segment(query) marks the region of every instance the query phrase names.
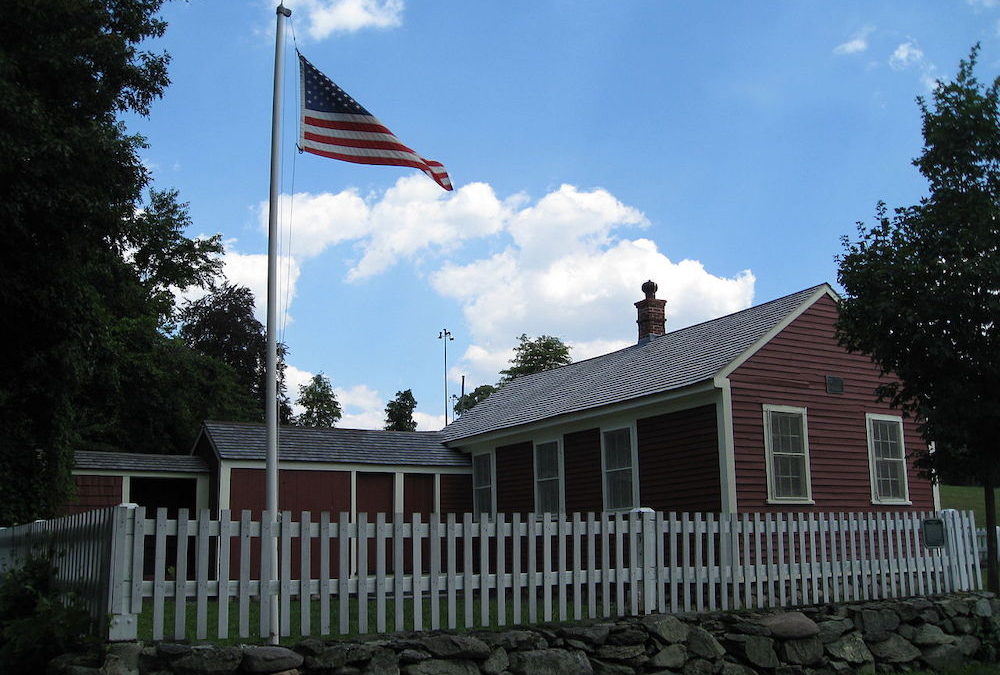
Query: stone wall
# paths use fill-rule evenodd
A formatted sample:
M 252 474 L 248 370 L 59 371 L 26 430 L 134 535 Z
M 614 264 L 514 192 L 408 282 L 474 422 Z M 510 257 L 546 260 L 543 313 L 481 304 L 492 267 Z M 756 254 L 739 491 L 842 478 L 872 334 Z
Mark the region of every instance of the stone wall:
M 916 669 L 947 670 L 972 661 L 995 662 L 1000 646 L 1000 601 L 988 593 L 967 594 L 803 608 L 786 612 L 741 611 L 677 615 L 658 615 L 588 623 L 539 625 L 492 632 L 447 633 L 443 632 L 403 633 L 359 641 L 306 639 L 290 648 L 257 646 L 227 647 L 165 643 L 150 645 L 131 643 L 108 645 L 100 655 L 65 655 L 50 663 L 49 675 L 235 675 L 239 674 L 324 675 L 360 673 L 419 675 L 537 674 L 590 673 L 603 674 L 666 673 L 704 675 L 884 673 Z

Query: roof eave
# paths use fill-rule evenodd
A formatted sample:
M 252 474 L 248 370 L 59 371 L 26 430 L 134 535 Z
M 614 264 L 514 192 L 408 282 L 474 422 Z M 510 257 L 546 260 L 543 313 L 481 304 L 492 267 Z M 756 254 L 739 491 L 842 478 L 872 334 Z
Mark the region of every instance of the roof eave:
M 720 370 L 715 376 L 715 386 L 722 387 L 721 382 L 750 358 L 765 345 L 786 328 L 821 298 L 825 296 L 831 297 L 835 302 L 839 301 L 839 296 L 828 283 L 824 283 L 805 299 L 793 310 L 789 312 L 769 330 L 750 346 Z
M 443 442 L 446 447 L 468 453 L 465 446 L 498 441 L 530 431 L 543 431 L 551 427 L 576 423 L 587 419 L 617 414 L 631 410 L 664 402 L 706 393 L 717 388 L 713 377 L 709 377 L 680 388 L 635 397 L 614 403 L 600 405 L 585 409 L 506 427 L 450 440 Z

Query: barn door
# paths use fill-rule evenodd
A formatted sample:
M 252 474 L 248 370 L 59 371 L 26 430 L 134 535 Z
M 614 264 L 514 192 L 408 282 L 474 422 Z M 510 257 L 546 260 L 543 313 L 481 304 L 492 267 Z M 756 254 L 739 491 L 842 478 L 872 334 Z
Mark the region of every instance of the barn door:
M 373 472 L 357 472 L 356 477 L 356 513 L 367 513 L 367 523 L 376 523 L 376 513 L 385 513 L 387 521 L 391 523 L 395 509 L 394 498 L 395 494 L 393 473 Z M 371 574 L 376 570 L 376 543 L 372 538 L 368 543 L 368 569 Z M 392 570 L 392 554 L 391 541 L 386 542 L 385 568 L 388 572 Z

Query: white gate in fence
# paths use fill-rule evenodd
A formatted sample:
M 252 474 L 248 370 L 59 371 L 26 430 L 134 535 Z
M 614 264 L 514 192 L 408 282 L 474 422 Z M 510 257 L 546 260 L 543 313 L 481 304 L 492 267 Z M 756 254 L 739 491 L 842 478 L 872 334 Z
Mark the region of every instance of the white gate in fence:
M 124 506 L 0 531 L 0 571 L 24 557 L 32 548 L 49 547 L 55 551 L 61 582 L 87 599 L 95 617 L 110 616 L 109 639 L 135 639 L 141 622 L 144 639 L 268 636 L 271 605 L 277 602 L 282 636 L 487 626 L 660 612 L 775 607 L 941 593 L 981 587 L 977 538 L 971 511 L 937 513 L 946 523 L 946 546 L 932 549 L 923 546 L 921 523 L 930 513 L 828 513 L 726 514 L 676 513 L 499 515 L 477 521 L 469 514 L 412 518 L 339 514 L 281 513 L 277 521 L 252 519 L 246 510 L 235 520 L 227 510 L 214 520 L 206 510 L 193 518 L 184 509 L 173 519 L 162 509 L 150 515 L 142 507 Z M 273 576 L 259 550 L 277 541 L 280 570 Z

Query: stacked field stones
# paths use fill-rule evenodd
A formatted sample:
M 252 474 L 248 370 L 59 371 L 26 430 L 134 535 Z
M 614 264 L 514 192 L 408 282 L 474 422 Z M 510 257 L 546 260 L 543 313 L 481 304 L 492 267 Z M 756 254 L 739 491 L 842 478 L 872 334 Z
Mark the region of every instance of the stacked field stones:
M 156 645 L 121 644 L 108 646 L 102 658 L 66 655 L 50 664 L 50 675 L 332 675 L 361 673 L 419 675 L 588 674 L 681 673 L 685 675 L 811 675 L 849 673 L 886 673 L 916 669 L 945 670 L 973 661 L 995 662 L 1000 644 L 1000 601 L 987 593 L 968 594 L 804 608 L 786 612 L 740 611 L 704 614 L 656 615 L 582 624 L 546 624 L 493 632 L 449 633 L 403 633 L 361 641 L 338 641 L 309 638 L 291 647 L 220 647 L 163 643 Z

